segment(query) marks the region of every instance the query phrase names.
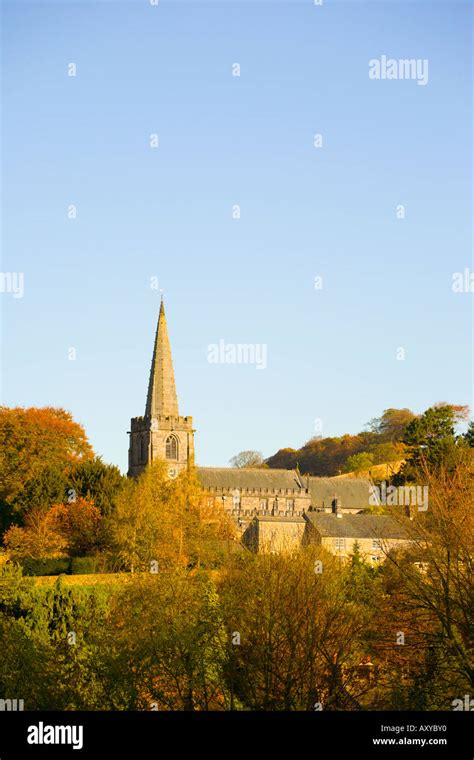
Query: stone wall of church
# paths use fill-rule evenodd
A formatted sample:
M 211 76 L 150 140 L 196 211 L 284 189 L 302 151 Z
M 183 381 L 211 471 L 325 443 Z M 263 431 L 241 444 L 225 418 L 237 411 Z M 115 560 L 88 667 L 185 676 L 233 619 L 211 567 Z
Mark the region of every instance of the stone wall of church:
M 129 454 L 129 476 L 135 477 L 141 474 L 148 463 L 159 459 L 164 460 L 169 464 L 171 477 L 175 476 L 182 470 L 194 462 L 194 434 L 192 417 L 170 416 L 163 415 L 152 418 L 142 417 L 132 418 L 131 423 Z M 170 445 L 166 447 L 169 440 Z
M 252 519 L 257 516 L 270 517 L 301 517 L 309 509 L 311 502 L 309 493 L 302 489 L 245 489 L 211 488 L 206 490 L 209 506 L 217 505 L 223 507 L 226 513 L 234 518 L 239 528 L 243 531 L 248 527 Z

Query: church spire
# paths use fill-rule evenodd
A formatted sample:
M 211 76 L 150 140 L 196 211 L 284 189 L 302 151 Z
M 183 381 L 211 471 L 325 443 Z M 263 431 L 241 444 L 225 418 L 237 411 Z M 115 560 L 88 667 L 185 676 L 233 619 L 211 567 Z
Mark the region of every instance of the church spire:
M 179 415 L 174 373 L 163 299 L 162 295 L 154 348 L 148 390 L 145 414 L 146 417 L 156 417 L 160 415 L 179 417 Z

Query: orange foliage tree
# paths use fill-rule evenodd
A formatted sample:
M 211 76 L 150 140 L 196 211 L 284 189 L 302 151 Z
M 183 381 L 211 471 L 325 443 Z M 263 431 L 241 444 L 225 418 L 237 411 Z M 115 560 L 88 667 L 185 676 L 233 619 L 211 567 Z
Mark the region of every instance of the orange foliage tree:
M 67 487 L 67 477 L 72 468 L 80 462 L 93 458 L 93 451 L 82 425 L 74 421 L 71 414 L 63 409 L 50 407 L 38 408 L 10 408 L 3 406 L 0 410 L 0 510 L 3 514 L 3 524 L 5 528 L 11 522 L 21 520 L 22 515 L 35 506 L 43 506 L 42 499 L 46 494 L 46 507 L 61 495 Z
M 101 542 L 102 530 L 102 518 L 99 510 L 92 501 L 81 497 L 79 497 L 70 503 L 53 505 L 47 514 L 50 523 L 54 530 L 61 534 L 67 542 L 69 554 L 73 556 L 82 556 L 96 549 Z
M 69 504 L 57 504 L 47 511 L 35 508 L 26 515 L 24 528 L 11 525 L 4 535 L 4 544 L 12 560 L 29 558 L 38 559 L 54 558 L 66 556 L 82 556 L 98 548 L 102 541 L 102 516 L 91 500 L 79 497 Z

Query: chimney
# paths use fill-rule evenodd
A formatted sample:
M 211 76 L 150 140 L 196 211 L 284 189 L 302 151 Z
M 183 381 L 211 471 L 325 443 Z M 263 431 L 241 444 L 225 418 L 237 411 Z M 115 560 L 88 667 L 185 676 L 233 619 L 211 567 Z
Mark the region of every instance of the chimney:
M 335 514 L 337 518 L 342 518 L 341 500 L 336 497 L 335 497 L 332 502 L 332 510 L 333 514 Z

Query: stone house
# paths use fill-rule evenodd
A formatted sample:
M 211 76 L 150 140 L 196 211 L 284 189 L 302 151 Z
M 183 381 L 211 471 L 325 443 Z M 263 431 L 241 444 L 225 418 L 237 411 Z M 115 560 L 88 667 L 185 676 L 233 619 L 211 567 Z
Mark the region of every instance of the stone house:
M 402 522 L 403 518 L 399 521 L 388 515 L 354 514 L 308 512 L 305 518 L 305 529 L 302 541 L 303 545 L 315 544 L 323 546 L 327 551 L 345 561 L 354 550 L 357 543 L 362 558 L 371 564 L 375 565 L 384 560 L 388 552 L 392 549 L 402 547 L 411 543 L 409 536 Z
M 303 535 L 305 530 L 305 521 L 304 517 L 272 516 L 260 516 L 254 518 L 243 533 L 242 540 L 243 545 L 254 552 L 290 552 L 296 548 L 301 547 Z

